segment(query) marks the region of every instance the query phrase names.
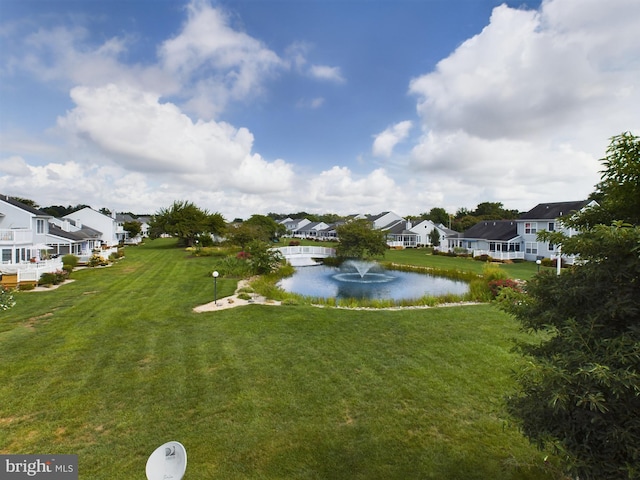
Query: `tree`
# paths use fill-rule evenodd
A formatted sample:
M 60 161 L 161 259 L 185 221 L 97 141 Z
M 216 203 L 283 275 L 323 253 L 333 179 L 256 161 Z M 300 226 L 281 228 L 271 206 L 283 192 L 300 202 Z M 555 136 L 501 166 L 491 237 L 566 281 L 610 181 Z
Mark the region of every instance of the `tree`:
M 636 478 L 640 475 L 640 324 L 640 227 L 616 220 L 608 224 L 592 224 L 594 218 L 633 220 L 633 209 L 638 201 L 636 176 L 618 176 L 616 171 L 638 165 L 637 141 L 615 136 L 604 162 L 607 168 L 598 187 L 602 195 L 602 211 L 590 209 L 563 220 L 564 224 L 583 227 L 578 235 L 568 237 L 559 232 L 542 232 L 539 239 L 562 245 L 562 253 L 579 255 L 580 262 L 560 275 L 544 272 L 531 279 L 524 295 L 505 291 L 501 301 L 502 308 L 519 318 L 525 330 L 542 333 L 537 342 L 519 345 L 529 362 L 517 375 L 519 391 L 507 400 L 508 410 L 521 424 L 524 434 L 541 447 L 550 446 L 566 460 L 568 471 L 582 480 Z M 619 178 L 619 186 L 609 182 L 613 178 Z M 621 139 L 627 145 L 621 150 Z
M 212 215 L 208 212 L 199 208 L 192 203 L 187 201 L 174 201 L 173 205 L 168 208 L 163 208 L 154 215 L 150 222 L 150 229 L 151 235 L 154 239 L 162 234 L 167 234 L 178 238 L 180 244 L 188 246 L 193 246 L 198 238 L 204 235 L 208 236 L 213 233 L 218 233 L 213 231 Z
M 423 214 L 423 218 L 430 220 L 437 224 L 449 225 L 450 216 L 444 208 L 439 207 L 435 207 L 430 210 L 428 214 Z
M 596 185 L 596 191 L 590 196 L 598 202 L 598 206 L 592 208 L 575 220 L 581 223 L 573 223 L 581 229 L 598 223 L 609 224 L 616 220 L 623 221 L 633 225 L 640 225 L 640 137 L 626 132 L 612 138 L 605 157 L 601 160 L 606 168 L 602 175 L 601 182 Z
M 374 229 L 369 221 L 365 219 L 357 219 L 341 225 L 336 228 L 339 243 L 336 249 L 336 254 L 341 257 L 356 258 L 371 258 L 380 256 L 384 256 L 387 249 L 386 234 L 384 231 Z
M 431 245 L 436 247 L 441 245 L 440 244 L 440 235 L 437 229 L 433 228 L 429 234 L 429 238 Z
M 127 231 L 129 235 L 129 238 L 134 238 L 138 236 L 140 234 L 141 230 L 141 223 L 137 221 L 129 221 L 123 223 L 123 230 Z
M 258 226 L 249 224 L 245 222 L 231 227 L 228 231 L 228 238 L 231 243 L 240 246 L 243 251 L 252 240 L 260 240 L 263 235 L 263 233 Z
M 245 224 L 255 226 L 260 233 L 261 240 L 268 241 L 276 239 L 284 233 L 286 233 L 286 228 L 283 224 L 278 224 L 274 219 L 267 216 L 254 214 L 249 219 L 244 222 Z

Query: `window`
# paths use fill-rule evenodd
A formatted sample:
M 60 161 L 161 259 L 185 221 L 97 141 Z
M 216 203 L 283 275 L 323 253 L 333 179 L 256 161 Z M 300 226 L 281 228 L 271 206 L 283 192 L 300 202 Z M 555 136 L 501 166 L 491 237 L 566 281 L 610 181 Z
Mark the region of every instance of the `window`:
M 555 223 L 553 222 L 549 222 L 548 225 L 548 231 L 552 232 L 555 231 Z
M 2 262 L 5 263 L 11 263 L 12 259 L 11 253 L 11 249 L 2 249 Z
M 530 223 L 525 223 L 525 234 L 536 234 L 537 232 L 537 224 L 536 222 L 532 222 Z
M 36 230 L 37 234 L 42 234 L 46 233 L 45 226 L 45 220 L 43 219 L 36 219 Z
M 553 243 L 549 243 L 548 248 L 549 251 L 554 251 L 555 249 L 555 245 Z
M 538 252 L 538 246 L 536 242 L 526 242 L 525 250 L 527 254 L 537 254 Z
M 496 243 L 494 242 L 490 242 L 489 245 L 489 250 L 493 252 L 497 251 L 496 250 Z

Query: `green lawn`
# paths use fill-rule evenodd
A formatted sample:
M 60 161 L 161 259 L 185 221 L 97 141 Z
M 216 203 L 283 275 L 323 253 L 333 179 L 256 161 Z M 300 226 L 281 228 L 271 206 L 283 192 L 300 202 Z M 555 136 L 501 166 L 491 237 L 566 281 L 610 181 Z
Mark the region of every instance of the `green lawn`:
M 74 282 L 49 292 L 18 292 L 16 306 L 0 316 L 0 453 L 78 453 L 81 479 L 143 478 L 146 459 L 157 446 L 172 439 L 184 443 L 188 453 L 187 479 L 555 479 L 543 456 L 522 437 L 505 416 L 501 398 L 514 386 L 509 372 L 521 360 L 511 349 L 514 337 L 521 336 L 514 321 L 490 305 L 395 311 L 340 310 L 305 306 L 250 306 L 202 314 L 192 313 L 192 307 L 213 300 L 214 257 L 192 258 L 163 239 L 138 247 L 126 247 L 126 257 L 111 267 L 73 272 Z M 222 278 L 217 280 L 219 297 L 233 293 L 236 280 Z

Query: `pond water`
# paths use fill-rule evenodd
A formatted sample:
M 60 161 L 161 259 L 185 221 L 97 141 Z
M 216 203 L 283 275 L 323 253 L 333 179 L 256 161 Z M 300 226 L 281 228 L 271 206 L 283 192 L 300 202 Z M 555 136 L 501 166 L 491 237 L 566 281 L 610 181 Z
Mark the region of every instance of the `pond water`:
M 353 264 L 338 268 L 321 265 L 296 268 L 296 272 L 290 277 L 282 279 L 277 285 L 285 291 L 311 297 L 344 299 L 349 298 L 370 299 L 411 300 L 420 298 L 424 296 L 439 296 L 447 294 L 464 295 L 469 289 L 467 282 L 451 280 L 446 278 L 423 274 L 383 269 L 376 264 L 369 264 L 365 267 Z

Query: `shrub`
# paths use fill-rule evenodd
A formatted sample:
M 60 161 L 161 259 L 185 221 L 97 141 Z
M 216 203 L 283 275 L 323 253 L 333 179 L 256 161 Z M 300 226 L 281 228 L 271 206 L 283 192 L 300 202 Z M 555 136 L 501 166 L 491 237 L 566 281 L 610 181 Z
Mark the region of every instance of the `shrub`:
M 67 271 L 62 270 L 54 272 L 47 272 L 42 274 L 37 284 L 41 286 L 46 286 L 57 285 L 63 283 L 68 277 Z
M 475 257 L 474 258 L 473 256 L 474 260 L 484 262 L 491 262 L 492 260 L 492 259 L 489 255 L 485 254 L 480 255 Z
M 518 292 L 521 291 L 520 285 L 515 280 L 508 278 L 504 279 L 497 279 L 489 281 L 488 284 L 490 290 L 493 298 L 497 297 L 503 289 L 507 288 Z
M 0 310 L 7 310 L 13 307 L 16 303 L 11 290 L 8 289 L 3 286 L 0 286 Z
M 298 246 L 300 245 L 300 241 L 298 240 L 290 240 L 288 245 L 291 246 Z
M 62 257 L 62 261 L 63 265 L 67 265 L 71 267 L 71 270 L 77 266 L 79 261 L 79 258 L 75 255 L 71 254 L 67 254 Z
M 93 254 L 88 263 L 89 266 L 92 267 L 101 266 L 105 266 L 109 264 L 109 261 L 104 259 L 103 257 L 98 254 Z

